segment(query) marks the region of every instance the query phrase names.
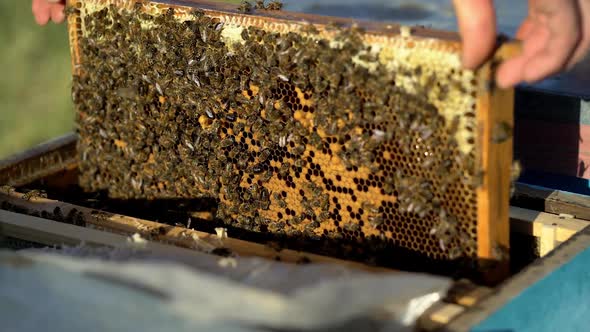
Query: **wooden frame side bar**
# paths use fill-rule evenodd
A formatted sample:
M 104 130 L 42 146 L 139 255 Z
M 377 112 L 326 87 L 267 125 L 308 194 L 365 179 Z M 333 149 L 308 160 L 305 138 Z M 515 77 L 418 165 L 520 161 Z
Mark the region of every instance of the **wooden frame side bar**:
M 519 45 L 512 43 L 508 43 L 499 48 L 492 62 L 484 66 L 478 73 L 483 76 L 479 81 L 484 82 L 482 86 L 478 87 L 477 112 L 478 132 L 478 145 L 481 149 L 478 153 L 483 180 L 477 191 L 478 201 L 478 223 L 477 236 L 478 246 L 477 255 L 480 260 L 499 262 L 493 271 L 486 271 L 486 278 L 491 278 L 490 282 L 501 280 L 509 274 L 508 254 L 509 248 L 509 202 L 510 172 L 513 155 L 512 147 L 513 141 L 511 136 L 501 142 L 496 141 L 494 135 L 498 127 L 513 128 L 514 89 L 503 90 L 498 88 L 494 84 L 495 63 L 511 56 L 518 51 Z

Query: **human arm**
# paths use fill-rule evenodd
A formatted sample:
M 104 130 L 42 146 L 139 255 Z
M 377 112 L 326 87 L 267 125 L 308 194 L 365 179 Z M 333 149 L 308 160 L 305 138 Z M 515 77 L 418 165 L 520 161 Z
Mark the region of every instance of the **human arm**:
M 64 21 L 65 17 L 64 11 L 65 7 L 65 0 L 32 0 L 32 11 L 35 18 L 36 23 L 40 25 L 46 25 L 50 20 L 56 23 L 60 23 Z
M 570 68 L 583 59 L 590 47 L 590 0 L 529 0 L 529 14 L 518 30 L 516 38 L 522 41 L 522 53 L 502 63 L 498 69 L 496 80 L 500 87 L 510 87 L 524 81 L 530 83 L 538 81 L 551 75 Z M 453 0 L 463 43 L 462 61 L 465 67 L 473 69 L 482 64 L 491 54 L 494 48 L 496 32 L 496 19 L 492 0 Z

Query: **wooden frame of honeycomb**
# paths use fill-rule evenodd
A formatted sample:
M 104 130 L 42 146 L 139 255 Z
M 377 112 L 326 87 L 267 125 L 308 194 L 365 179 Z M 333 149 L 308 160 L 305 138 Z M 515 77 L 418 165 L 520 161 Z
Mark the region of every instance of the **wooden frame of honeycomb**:
M 507 274 L 509 188 L 512 153 L 513 91 L 496 89 L 492 78 L 496 61 L 516 51 L 512 43 L 501 46 L 492 60 L 474 72 L 460 68 L 460 40 L 456 34 L 416 28 L 266 10 L 242 13 L 233 5 L 203 1 L 78 0 L 69 2 L 68 26 L 75 78 L 73 95 L 77 106 L 80 140 L 78 144 L 82 186 L 90 190 L 107 190 L 111 196 L 122 198 L 146 198 L 210 196 L 221 202 L 220 217 L 237 220 L 237 226 L 273 233 L 283 233 L 315 239 L 344 239 L 358 247 L 396 246 L 433 260 L 451 261 L 463 256 L 480 262 L 494 262 L 493 268 L 481 263 L 477 268 L 493 278 Z M 173 72 L 193 86 L 195 91 L 210 91 L 207 98 L 192 100 L 187 92 L 170 92 L 174 78 L 161 78 L 171 73 L 178 59 L 160 66 L 171 68 L 169 73 L 137 71 L 130 65 L 108 63 L 119 53 L 100 53 L 99 48 L 118 43 L 119 50 L 134 49 L 128 56 L 141 63 L 149 50 L 136 41 L 155 48 L 150 58 L 162 53 L 197 52 L 200 58 L 184 59 L 188 65 Z M 112 116 L 132 118 L 140 96 L 156 100 L 149 108 L 161 116 L 170 105 L 191 107 L 179 119 L 193 111 L 198 133 L 187 136 L 183 129 L 167 143 L 165 129 L 152 129 L 143 118 L 120 128 Z M 187 164 L 197 153 L 204 136 L 211 151 L 204 163 L 162 173 L 152 165 Z M 227 99 L 209 73 L 221 73 L 225 86 L 235 84 L 242 90 Z M 258 62 L 266 81 L 254 78 L 258 71 L 243 65 L 259 50 L 269 63 Z M 116 18 L 125 18 L 128 31 L 126 37 L 118 37 Z M 115 76 L 109 86 L 98 86 L 99 80 L 108 81 L 114 67 L 129 71 Z M 135 145 L 134 139 L 158 142 L 158 148 Z M 132 125 L 159 132 L 159 138 L 142 134 Z M 229 65 L 239 66 L 240 77 L 230 81 Z M 175 38 L 158 33 L 162 30 L 177 28 Z M 85 102 L 96 96 L 101 100 L 98 109 Z M 237 174 L 237 183 L 230 187 L 225 179 Z M 117 83 L 122 74 L 133 89 Z M 135 103 L 113 110 L 117 101 Z M 341 98 L 357 106 L 334 105 Z M 310 77 L 301 77 L 303 60 Z M 100 113 L 109 118 L 94 126 Z M 190 47 L 177 40 L 186 34 Z M 243 115 L 256 107 L 256 117 Z M 180 155 L 171 162 L 166 159 L 170 154 Z M 174 122 L 174 118 L 160 119 L 159 123 Z M 308 49 L 317 57 L 305 57 Z M 250 153 L 244 162 L 239 154 Z M 290 58 L 284 65 L 282 55 Z M 116 95 L 105 95 L 115 89 Z

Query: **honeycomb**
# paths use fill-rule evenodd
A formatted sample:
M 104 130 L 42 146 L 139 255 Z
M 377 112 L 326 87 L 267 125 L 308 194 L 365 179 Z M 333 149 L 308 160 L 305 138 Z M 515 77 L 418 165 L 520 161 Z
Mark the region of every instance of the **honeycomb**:
M 228 9 L 200 9 L 144 1 L 106 0 L 71 1 L 68 16 L 74 66 L 73 96 L 78 116 L 80 185 L 90 191 L 108 190 L 109 196 L 122 199 L 211 198 L 218 200 L 217 218 L 234 227 L 251 231 L 317 240 L 340 240 L 365 249 L 401 248 L 433 260 L 450 261 L 461 257 L 478 258 L 482 245 L 478 239 L 481 187 L 487 175 L 481 163 L 487 158 L 480 120 L 484 116 L 480 101 L 489 84 L 489 73 L 461 69 L 458 41 L 441 38 L 414 36 L 410 30 L 370 32 L 358 26 L 342 26 L 239 13 Z M 496 199 L 504 206 L 503 195 L 489 195 L 482 199 Z M 498 158 L 511 158 L 509 149 Z M 509 220 L 494 220 L 501 226 Z

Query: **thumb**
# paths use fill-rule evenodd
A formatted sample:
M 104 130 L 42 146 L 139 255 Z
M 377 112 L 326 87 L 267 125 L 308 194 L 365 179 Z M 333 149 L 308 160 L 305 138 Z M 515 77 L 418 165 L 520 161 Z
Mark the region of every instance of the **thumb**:
M 462 38 L 462 59 L 463 65 L 467 68 L 472 69 L 482 64 L 492 52 L 494 48 L 496 40 L 496 22 L 494 6 L 492 0 L 453 0 L 458 23 L 459 31 Z

